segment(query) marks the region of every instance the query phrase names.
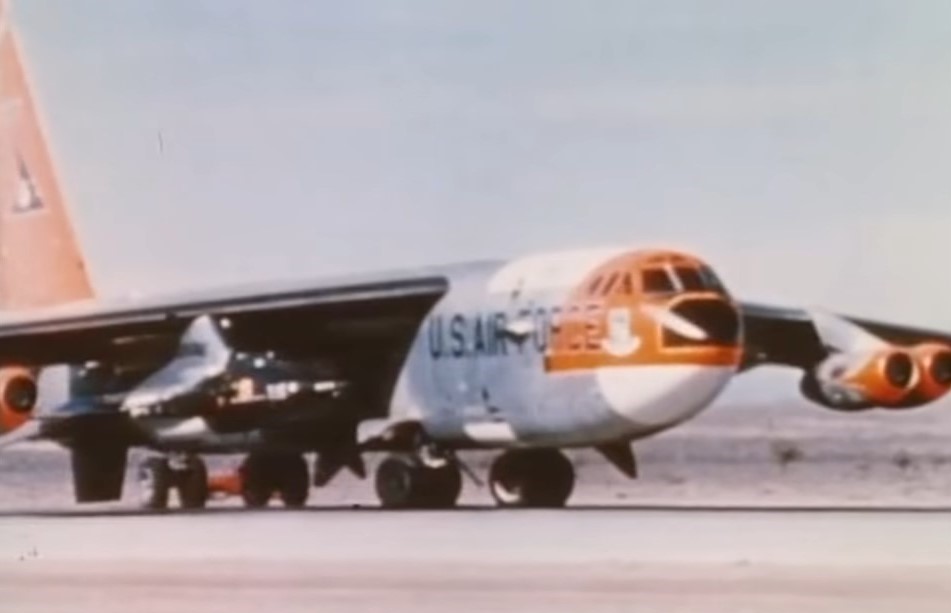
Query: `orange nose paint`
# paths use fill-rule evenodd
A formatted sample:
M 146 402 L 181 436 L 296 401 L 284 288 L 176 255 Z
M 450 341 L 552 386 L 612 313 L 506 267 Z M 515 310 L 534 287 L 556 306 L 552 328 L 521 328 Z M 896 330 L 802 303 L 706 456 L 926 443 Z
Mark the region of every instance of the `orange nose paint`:
M 737 309 L 707 266 L 695 258 L 674 252 L 629 252 L 612 259 L 596 269 L 577 287 L 572 290 L 552 327 L 552 337 L 545 361 L 546 370 L 556 372 L 619 366 L 677 364 L 720 366 L 736 366 L 741 358 Z M 701 299 L 733 317 L 733 333 L 719 334 L 717 339 L 701 340 L 707 333 L 699 323 L 673 311 L 687 301 Z M 670 326 L 678 323 L 701 336 L 696 342 L 670 343 Z M 662 320 L 664 316 L 674 320 L 673 324 Z

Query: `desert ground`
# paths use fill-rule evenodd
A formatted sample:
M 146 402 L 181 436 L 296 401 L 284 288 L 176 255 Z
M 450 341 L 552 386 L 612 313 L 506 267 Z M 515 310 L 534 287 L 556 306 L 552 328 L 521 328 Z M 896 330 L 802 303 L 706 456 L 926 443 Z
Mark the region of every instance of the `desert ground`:
M 587 450 L 568 451 L 579 473 L 570 505 L 633 505 L 724 506 L 951 507 L 951 402 L 942 401 L 918 410 L 836 413 L 798 400 L 775 403 L 719 403 L 680 427 L 634 444 L 639 464 L 640 477 L 632 482 L 608 465 L 598 454 Z M 72 507 L 68 453 L 56 445 L 40 443 L 11 448 L 0 455 L 0 509 L 13 512 Z M 323 489 L 313 489 L 309 505 L 376 505 L 371 472 L 380 456 L 368 456 L 369 479 L 361 480 L 345 473 Z M 489 505 L 493 503 L 486 489 L 466 479 L 461 505 Z M 117 507 L 135 505 L 134 466 L 148 452 L 136 450 L 130 458 L 124 500 Z M 494 454 L 490 452 L 463 453 L 463 459 L 482 477 Z M 238 465 L 239 456 L 210 457 L 211 470 Z M 235 500 L 214 500 L 210 506 L 235 506 Z

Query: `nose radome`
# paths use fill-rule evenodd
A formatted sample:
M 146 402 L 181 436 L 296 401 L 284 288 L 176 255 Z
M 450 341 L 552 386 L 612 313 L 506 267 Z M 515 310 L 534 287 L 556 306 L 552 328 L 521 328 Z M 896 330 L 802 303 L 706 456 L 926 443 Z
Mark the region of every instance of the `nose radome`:
M 600 392 L 611 409 L 626 420 L 640 428 L 653 429 L 669 427 L 693 416 L 705 407 L 722 391 L 733 375 L 733 368 L 726 366 L 705 366 L 690 364 L 671 364 L 667 365 L 644 365 L 625 367 L 602 368 L 597 370 L 597 381 Z

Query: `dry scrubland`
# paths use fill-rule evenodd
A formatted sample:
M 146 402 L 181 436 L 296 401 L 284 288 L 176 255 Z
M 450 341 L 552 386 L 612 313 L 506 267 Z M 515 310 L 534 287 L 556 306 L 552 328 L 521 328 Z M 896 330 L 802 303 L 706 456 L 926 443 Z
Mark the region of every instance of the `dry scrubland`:
M 951 403 L 943 402 L 921 410 L 893 413 L 838 414 L 799 402 L 769 405 L 716 405 L 694 420 L 662 435 L 637 443 L 642 478 L 629 482 L 589 450 L 569 452 L 578 467 L 579 478 L 572 505 L 738 505 L 951 506 Z M 57 447 L 41 443 L 12 449 L 0 455 L 0 508 L 7 510 L 56 509 L 72 504 L 68 456 Z M 312 490 L 311 505 L 375 505 L 371 480 L 362 481 L 346 475 L 322 490 Z M 486 490 L 466 481 L 462 504 L 488 504 L 492 502 Z M 472 453 L 465 456 L 477 473 L 484 474 L 491 453 Z M 124 501 L 118 507 L 133 506 L 133 465 L 143 452 L 134 452 Z M 238 463 L 239 457 L 212 458 L 212 468 Z M 230 506 L 237 503 L 231 499 L 210 504 Z M 370 457 L 371 470 L 378 458 Z

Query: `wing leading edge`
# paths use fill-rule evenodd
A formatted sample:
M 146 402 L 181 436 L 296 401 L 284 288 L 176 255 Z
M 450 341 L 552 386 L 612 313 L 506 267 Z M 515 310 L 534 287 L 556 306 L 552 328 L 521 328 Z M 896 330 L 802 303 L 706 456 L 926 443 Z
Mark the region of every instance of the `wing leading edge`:
M 740 303 L 744 323 L 746 348 L 741 370 L 769 364 L 793 367 L 803 371 L 800 390 L 806 398 L 830 409 L 849 411 L 879 407 L 893 409 L 919 407 L 944 396 L 951 388 L 951 333 L 815 310 L 778 307 L 754 303 Z
M 269 344 L 288 344 L 292 350 L 317 333 L 327 341 L 353 335 L 362 337 L 388 334 L 418 325 L 427 309 L 447 290 L 448 282 L 444 276 L 421 275 L 417 277 L 311 283 L 275 289 L 264 288 L 196 297 L 173 297 L 113 305 L 91 305 L 72 311 L 52 310 L 0 322 L 0 364 L 36 367 L 51 364 L 113 359 L 127 347 L 154 347 L 156 351 L 166 351 L 177 343 L 182 333 L 195 318 L 206 315 L 224 321 L 235 344 L 260 344 L 266 337 Z

